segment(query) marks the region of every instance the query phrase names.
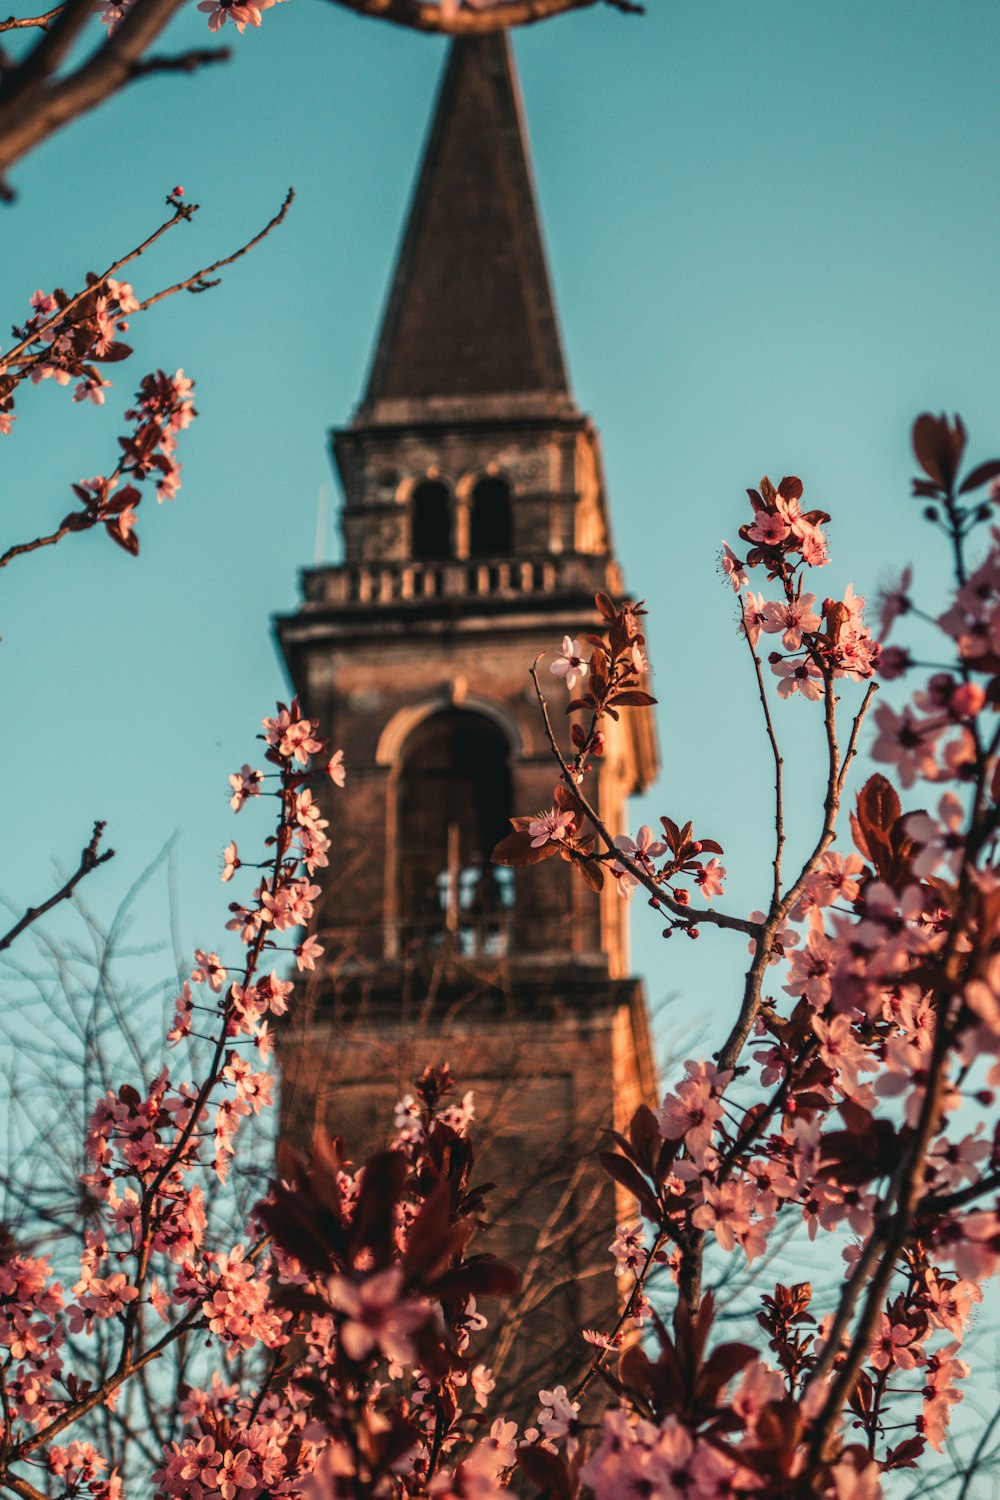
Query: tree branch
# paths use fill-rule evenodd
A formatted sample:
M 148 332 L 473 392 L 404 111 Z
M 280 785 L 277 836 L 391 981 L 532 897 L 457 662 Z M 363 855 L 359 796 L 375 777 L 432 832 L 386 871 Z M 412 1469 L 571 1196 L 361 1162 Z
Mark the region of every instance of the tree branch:
M 147 51 L 184 0 L 137 0 L 113 33 L 105 38 L 85 62 L 63 78 L 54 78 L 93 12 L 92 0 L 67 0 L 55 22 L 29 54 L 9 72 L 0 87 L 0 179 L 23 156 L 73 120 L 97 106 L 133 80 Z
M 331 0 L 331 2 L 362 16 L 388 22 L 425 33 L 458 36 L 476 36 L 531 24 L 592 6 L 598 0 L 500 0 L 499 4 L 484 0 L 470 0 L 467 5 L 429 3 L 425 0 Z M 645 7 L 630 0 L 603 0 L 624 14 L 645 14 Z
M 63 7 L 61 3 L 48 11 L 37 16 L 20 18 L 12 16 L 0 23 L 0 33 L 21 29 L 37 28 L 46 31 L 55 19 L 61 14 Z
M 279 210 L 263 228 L 240 248 L 229 255 L 218 260 L 181 281 L 141 302 L 138 310 L 143 311 L 166 297 L 183 290 L 189 290 L 193 293 L 201 292 L 219 284 L 219 279 L 212 281 L 206 280 L 214 273 L 238 260 L 263 240 L 283 222 L 294 200 L 294 188 L 290 187 Z
M 113 858 L 115 851 L 111 848 L 98 855 L 98 847 L 106 825 L 102 820 L 94 823 L 93 836 L 82 852 L 78 869 L 54 895 L 37 907 L 29 908 L 22 917 L 0 940 L 0 951 L 4 951 L 30 925 L 71 895 L 78 883 L 95 868 Z
M 623 868 L 655 898 L 658 905 L 683 918 L 691 926 L 703 923 L 742 932 L 757 939 L 761 932 L 761 925 L 742 918 L 734 917 L 708 908 L 696 910 L 676 902 L 643 870 L 615 845 L 614 839 L 596 810 L 582 792 L 560 750 L 552 728 L 547 706 L 538 678 L 537 661 L 530 669 L 548 741 L 554 757 L 559 764 L 564 782 L 574 795 L 589 820 L 604 842 L 608 851 Z
M 785 841 L 783 793 L 783 763 L 770 711 L 760 659 L 750 638 L 747 626 L 745 605 L 742 596 L 739 601 L 743 631 L 754 665 L 759 695 L 775 768 L 775 852 L 773 862 L 773 884 L 772 905 L 780 899 L 781 864 Z

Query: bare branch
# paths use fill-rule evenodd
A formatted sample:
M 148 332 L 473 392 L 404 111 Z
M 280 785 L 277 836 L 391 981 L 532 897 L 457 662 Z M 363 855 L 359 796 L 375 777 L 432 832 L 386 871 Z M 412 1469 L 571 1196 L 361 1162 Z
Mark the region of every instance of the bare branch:
M 477 36 L 530 24 L 592 6 L 598 0 L 504 0 L 493 5 L 487 0 L 472 0 L 465 6 L 431 3 L 426 0 L 331 0 L 336 4 L 359 15 L 388 22 L 425 33 L 458 36 Z M 624 14 L 645 14 L 645 7 L 630 0 L 603 0 Z
M 137 0 L 118 26 L 79 67 L 61 78 L 55 77 L 92 13 L 92 0 L 67 0 L 56 20 L 26 57 L 8 73 L 0 87 L 0 179 L 23 156 L 66 125 L 116 93 L 137 76 L 137 67 L 154 41 L 180 7 L 184 0 Z
M 785 841 L 783 791 L 783 761 L 778 744 L 768 701 L 760 659 L 751 640 L 747 627 L 745 604 L 741 595 L 740 606 L 743 631 L 754 665 L 759 695 L 775 768 L 775 852 L 773 862 L 773 903 L 780 899 L 781 864 Z
M 230 61 L 232 54 L 231 49 L 227 47 L 190 50 L 172 55 L 155 56 L 141 60 L 132 65 L 131 76 L 136 79 L 153 73 L 174 72 L 190 73 L 203 66 Z
M 62 539 L 68 533 L 71 528 L 67 526 L 62 526 L 48 535 L 40 536 L 29 542 L 13 545 L 4 553 L 0 557 L 0 568 L 4 567 L 17 557 L 56 543 Z
M 209 282 L 208 278 L 216 272 L 238 260 L 264 239 L 283 222 L 294 199 L 294 188 L 290 187 L 280 208 L 263 229 L 232 254 L 218 260 L 178 283 L 139 303 L 139 310 L 143 311 L 161 300 L 182 290 L 188 290 L 196 294 L 220 283 L 219 279 Z
M 61 3 L 45 13 L 35 16 L 22 18 L 11 16 L 6 21 L 0 22 L 0 33 L 21 29 L 37 28 L 45 31 L 62 12 L 63 7 Z
M 0 940 L 0 951 L 4 951 L 29 926 L 61 902 L 69 898 L 80 881 L 95 868 L 113 858 L 115 852 L 112 848 L 98 854 L 98 847 L 106 825 L 102 820 L 94 823 L 93 836 L 82 852 L 78 869 L 54 895 L 37 907 L 29 908 L 21 918 Z
M 564 782 L 574 795 L 589 820 L 604 842 L 608 851 L 655 899 L 658 905 L 682 917 L 688 925 L 694 926 L 702 923 L 743 932 L 756 939 L 761 933 L 761 924 L 735 917 L 708 908 L 696 910 L 676 902 L 648 875 L 623 852 L 617 848 L 612 835 L 596 810 L 582 792 L 561 752 L 552 727 L 547 704 L 538 681 L 537 660 L 530 670 L 548 741 L 553 754 L 559 765 Z

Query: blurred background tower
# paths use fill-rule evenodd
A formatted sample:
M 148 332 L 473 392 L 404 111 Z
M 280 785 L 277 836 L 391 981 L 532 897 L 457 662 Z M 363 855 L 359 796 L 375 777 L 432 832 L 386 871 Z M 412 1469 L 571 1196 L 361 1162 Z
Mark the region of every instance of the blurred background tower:
M 611 881 L 597 898 L 561 859 L 514 872 L 488 862 L 512 815 L 549 808 L 556 776 L 527 672 L 533 660 L 596 624 L 594 593 L 622 596 L 622 577 L 613 555 L 597 432 L 570 395 L 541 237 L 519 95 L 505 36 L 452 43 L 365 393 L 350 426 L 333 433 L 333 453 L 343 490 L 343 564 L 306 569 L 301 606 L 276 624 L 294 690 L 335 747 L 345 747 L 348 784 L 325 799 L 333 846 L 316 924 L 327 952 L 282 1041 L 282 1129 L 288 1139 L 307 1139 L 317 1123 L 346 1137 L 356 1158 L 385 1136 L 394 1103 L 427 1063 L 447 1059 L 460 1088 L 475 1090 L 481 1172 L 502 1184 L 491 1247 L 513 1259 L 527 1278 L 521 1306 L 536 1329 L 529 1349 L 514 1308 L 492 1353 L 501 1374 L 568 1373 L 538 1341 L 607 1319 L 616 1297 L 607 1248 L 614 1233 L 616 1195 L 592 1160 L 602 1127 L 623 1125 L 656 1087 L 643 987 L 629 972 L 626 906 Z M 595 794 L 608 826 L 622 832 L 626 799 L 653 779 L 657 755 L 652 715 L 636 713 L 611 726 Z M 565 689 L 551 678 L 560 728 Z

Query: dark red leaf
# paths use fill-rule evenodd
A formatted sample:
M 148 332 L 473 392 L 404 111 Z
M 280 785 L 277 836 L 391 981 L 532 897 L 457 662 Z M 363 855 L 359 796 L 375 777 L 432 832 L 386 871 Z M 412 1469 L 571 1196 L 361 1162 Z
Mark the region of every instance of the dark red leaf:
M 654 706 L 658 700 L 650 694 L 636 689 L 626 689 L 613 694 L 608 701 L 619 705 L 637 707 Z
M 1000 460 L 993 460 L 980 465 L 971 471 L 966 477 L 958 490 L 958 494 L 965 494 L 981 486 L 990 480 L 1000 475 Z
M 133 530 L 122 533 L 116 522 L 105 522 L 105 529 L 114 542 L 133 557 L 139 554 L 139 538 Z
M 950 490 L 954 481 L 965 445 L 966 433 L 960 418 L 956 417 L 952 425 L 943 413 L 939 418 L 925 412 L 914 423 L 912 437 L 914 452 L 918 462 L 926 474 L 946 491 Z
M 120 341 L 115 341 L 108 346 L 102 354 L 95 354 L 91 356 L 96 363 L 117 362 L 128 358 L 133 352 L 132 347 Z
M 915 1436 L 905 1440 L 895 1448 L 888 1448 L 882 1464 L 883 1470 L 890 1470 L 902 1468 L 915 1468 L 918 1460 L 923 1453 L 926 1445 L 926 1440 L 920 1436 Z
M 698 1373 L 695 1388 L 695 1399 L 715 1404 L 719 1392 L 737 1372 L 757 1356 L 757 1351 L 750 1345 L 739 1343 L 722 1344 L 713 1351 Z
M 404 1266 L 407 1275 L 423 1280 L 444 1268 L 451 1254 L 452 1242 L 450 1214 L 451 1202 L 451 1190 L 448 1181 L 441 1181 L 432 1188 L 411 1226 L 407 1238 Z
M 492 863 L 502 866 L 513 867 L 532 865 L 551 857 L 560 851 L 558 843 L 550 841 L 537 847 L 532 847 L 530 836 L 526 830 L 513 832 L 498 843 L 491 856 Z
M 575 861 L 576 866 L 585 882 L 594 892 L 599 893 L 603 890 L 605 881 L 603 869 L 599 863 L 589 860 L 584 861 Z
M 373 1156 L 365 1164 L 361 1188 L 351 1227 L 351 1239 L 355 1248 L 371 1248 L 377 1269 L 392 1259 L 396 1205 L 402 1195 L 407 1173 L 407 1160 L 401 1151 L 384 1151 Z
M 598 1157 L 608 1174 L 636 1198 L 647 1217 L 654 1222 L 659 1222 L 660 1209 L 652 1189 L 632 1163 L 612 1152 L 601 1152 Z
M 656 1116 L 647 1104 L 642 1103 L 637 1107 L 629 1125 L 629 1136 L 635 1155 L 649 1175 L 653 1175 L 655 1167 L 655 1155 L 659 1150 L 662 1139 Z
M 517 1451 L 516 1458 L 517 1465 L 529 1480 L 543 1496 L 556 1500 L 570 1500 L 573 1490 L 566 1465 L 560 1457 L 539 1446 L 521 1446 Z
M 520 1287 L 520 1276 L 512 1266 L 491 1256 L 486 1256 L 446 1272 L 427 1286 L 427 1291 L 439 1299 L 452 1298 L 460 1294 L 464 1295 L 505 1297 L 514 1295 Z

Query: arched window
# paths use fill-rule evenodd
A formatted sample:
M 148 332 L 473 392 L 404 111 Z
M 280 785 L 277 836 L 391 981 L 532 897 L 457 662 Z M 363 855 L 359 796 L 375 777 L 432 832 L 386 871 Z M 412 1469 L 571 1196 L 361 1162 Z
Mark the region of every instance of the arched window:
M 397 865 L 399 872 L 399 912 L 404 949 L 449 947 L 453 951 L 469 957 L 501 956 L 506 950 L 508 914 L 513 904 L 513 871 L 491 865 L 490 852 L 509 830 L 511 779 L 506 739 L 494 723 L 481 714 L 459 709 L 443 711 L 420 723 L 405 747 L 398 788 Z
M 426 481 L 418 485 L 412 497 L 412 518 L 411 551 L 413 558 L 420 560 L 447 559 L 451 554 L 451 521 L 448 489 L 437 481 Z
M 503 479 L 486 477 L 478 481 L 472 494 L 470 525 L 470 557 L 503 557 L 510 554 L 512 543 L 512 522 L 509 486 Z

